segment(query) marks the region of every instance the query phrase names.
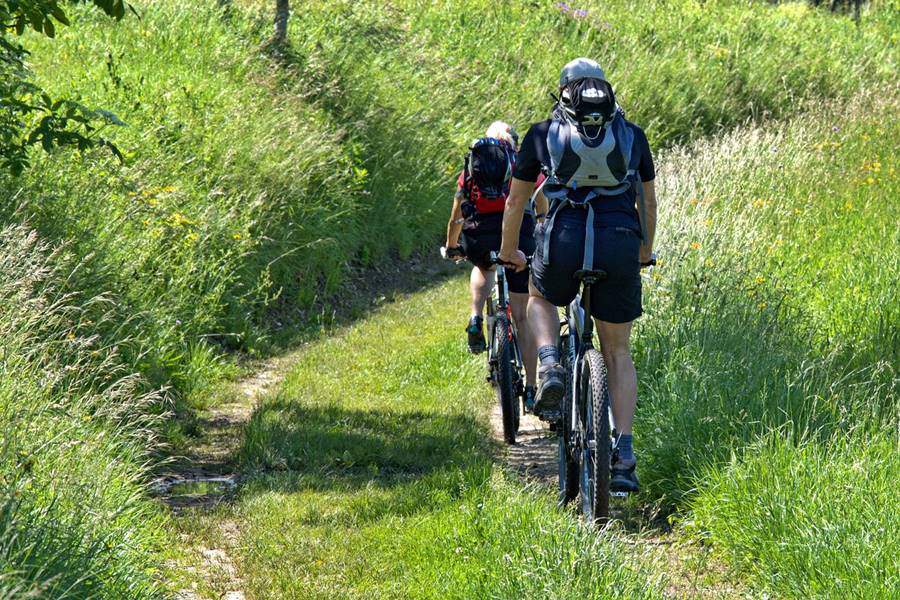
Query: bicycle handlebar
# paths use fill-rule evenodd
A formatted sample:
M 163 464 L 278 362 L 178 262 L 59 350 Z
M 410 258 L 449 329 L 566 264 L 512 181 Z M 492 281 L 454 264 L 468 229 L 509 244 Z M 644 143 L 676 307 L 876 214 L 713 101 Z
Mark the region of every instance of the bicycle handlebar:
M 442 258 L 450 260 L 458 258 L 465 258 L 465 253 L 461 247 L 452 247 L 454 248 L 441 247 L 440 251 Z
M 491 251 L 489 257 L 489 262 L 492 264 L 501 266 L 506 267 L 514 267 L 513 263 L 506 262 L 501 260 L 499 256 L 499 252 L 495 251 Z M 533 256 L 526 256 L 526 265 L 530 265 Z
M 640 267 L 642 268 L 654 266 L 657 264 L 657 256 L 655 252 L 653 252 L 649 261 L 640 263 Z

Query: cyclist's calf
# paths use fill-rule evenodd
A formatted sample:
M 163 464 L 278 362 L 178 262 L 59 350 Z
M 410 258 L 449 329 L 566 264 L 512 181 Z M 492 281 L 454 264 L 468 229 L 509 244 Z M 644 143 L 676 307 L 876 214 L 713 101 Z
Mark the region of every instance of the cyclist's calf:
M 514 293 L 510 292 L 509 297 L 510 309 L 517 326 L 521 327 L 527 316 L 527 311 L 528 295 L 521 293 Z

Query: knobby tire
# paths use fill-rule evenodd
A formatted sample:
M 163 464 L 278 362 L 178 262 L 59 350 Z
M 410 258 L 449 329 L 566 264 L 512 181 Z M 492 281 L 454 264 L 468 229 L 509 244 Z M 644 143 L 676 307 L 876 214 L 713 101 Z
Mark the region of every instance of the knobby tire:
M 584 444 L 582 451 L 581 472 L 582 512 L 587 521 L 602 525 L 607 521 L 609 514 L 610 441 L 609 398 L 606 367 L 601 354 L 595 349 L 590 349 L 585 352 L 579 383 L 579 406 L 583 412 Z
M 512 347 L 509 321 L 507 315 L 501 314 L 496 317 L 494 327 L 494 346 L 496 350 L 497 395 L 501 406 L 504 435 L 504 440 L 509 444 L 515 444 L 518 425 L 518 399 L 515 386 L 514 361 L 515 352 Z

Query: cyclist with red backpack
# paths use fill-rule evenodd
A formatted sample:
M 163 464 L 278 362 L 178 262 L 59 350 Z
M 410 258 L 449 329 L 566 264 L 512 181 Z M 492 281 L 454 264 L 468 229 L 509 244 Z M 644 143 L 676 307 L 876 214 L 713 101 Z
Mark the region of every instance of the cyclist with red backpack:
M 465 257 L 474 265 L 470 275 L 471 315 L 466 329 L 469 351 L 476 354 L 485 351 L 486 343 L 483 328 L 483 311 L 494 282 L 494 268 L 490 261 L 490 253 L 500 251 L 503 215 L 518 148 L 518 138 L 513 127 L 498 120 L 489 127 L 484 137 L 474 141 L 466 157 L 463 169 L 459 176 L 446 238 L 446 245 L 442 252 L 445 258 Z M 534 397 L 537 356 L 526 318 L 526 310 L 528 299 L 528 269 L 518 272 L 508 269 L 507 276 L 511 312 L 515 321 L 526 371 L 526 405 L 530 407 Z M 535 251 L 534 235 L 535 217 L 534 208 L 530 206 L 524 212 L 519 237 L 518 248 L 528 256 Z M 546 200 L 539 194 L 539 184 L 534 186 L 538 192 L 532 195 L 540 213 L 546 212 Z

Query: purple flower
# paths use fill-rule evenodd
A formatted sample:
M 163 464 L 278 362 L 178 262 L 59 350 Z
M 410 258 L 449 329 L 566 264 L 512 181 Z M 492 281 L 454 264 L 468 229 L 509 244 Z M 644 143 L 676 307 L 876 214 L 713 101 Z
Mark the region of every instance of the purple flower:
M 559 2 L 556 6 L 560 11 L 565 12 L 569 12 L 572 8 L 567 4 L 563 2 Z
M 577 9 L 579 10 L 575 10 L 573 14 L 577 18 L 584 18 L 588 16 L 588 10 L 584 9 Z

